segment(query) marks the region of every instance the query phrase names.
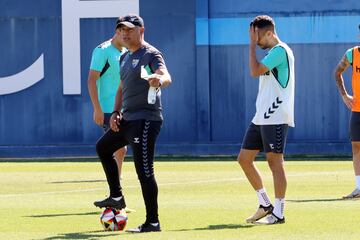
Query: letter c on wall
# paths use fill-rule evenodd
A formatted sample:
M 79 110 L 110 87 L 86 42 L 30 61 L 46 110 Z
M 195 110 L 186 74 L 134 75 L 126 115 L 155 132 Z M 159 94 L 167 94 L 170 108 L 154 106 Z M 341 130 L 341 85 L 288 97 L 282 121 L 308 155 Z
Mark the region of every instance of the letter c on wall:
M 42 53 L 41 56 L 31 65 L 27 68 L 20 72 L 16 73 L 16 74 L 4 77 L 0 77 L 0 95 L 10 94 L 13 93 L 18 92 L 27 88 L 33 85 L 38 82 L 44 78 L 44 58 Z

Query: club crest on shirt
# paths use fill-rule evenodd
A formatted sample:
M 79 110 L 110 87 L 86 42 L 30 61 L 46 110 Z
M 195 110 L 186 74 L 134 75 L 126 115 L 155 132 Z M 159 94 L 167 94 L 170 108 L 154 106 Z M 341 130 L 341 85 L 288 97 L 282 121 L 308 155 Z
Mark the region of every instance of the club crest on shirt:
M 134 59 L 133 58 L 132 63 L 133 68 L 134 68 L 138 65 L 139 61 L 139 59 Z

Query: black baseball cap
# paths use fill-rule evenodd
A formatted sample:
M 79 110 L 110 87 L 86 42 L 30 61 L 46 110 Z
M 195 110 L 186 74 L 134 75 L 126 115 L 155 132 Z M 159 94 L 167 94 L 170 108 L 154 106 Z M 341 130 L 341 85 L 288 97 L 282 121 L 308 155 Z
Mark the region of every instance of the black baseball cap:
M 116 22 L 116 28 L 121 27 L 119 26 L 124 25 L 130 28 L 133 28 L 137 26 L 140 27 L 144 27 L 144 23 L 143 19 L 139 16 L 134 14 L 130 14 L 122 17 L 119 17 Z

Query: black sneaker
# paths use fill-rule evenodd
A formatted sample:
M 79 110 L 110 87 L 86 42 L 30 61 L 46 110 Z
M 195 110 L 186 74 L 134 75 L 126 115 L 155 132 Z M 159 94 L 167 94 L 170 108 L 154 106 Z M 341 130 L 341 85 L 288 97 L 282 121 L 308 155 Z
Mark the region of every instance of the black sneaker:
M 154 232 L 158 232 L 161 231 L 160 225 L 158 222 L 154 227 L 154 224 L 149 223 L 145 222 L 145 223 L 141 225 L 136 228 L 126 230 L 126 232 L 135 233 Z
M 103 200 L 95 201 L 94 204 L 95 206 L 100 208 L 107 207 L 111 207 L 117 209 L 122 209 L 126 207 L 125 201 L 123 195 L 121 199 L 117 201 L 110 197 L 107 198 Z

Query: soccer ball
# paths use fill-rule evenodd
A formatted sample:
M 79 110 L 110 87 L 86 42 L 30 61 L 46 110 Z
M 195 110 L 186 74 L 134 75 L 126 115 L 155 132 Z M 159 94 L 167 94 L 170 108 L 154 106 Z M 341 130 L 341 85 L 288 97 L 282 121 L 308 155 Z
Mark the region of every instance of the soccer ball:
M 127 215 L 125 209 L 120 210 L 108 207 L 103 211 L 103 212 L 100 217 L 100 221 L 105 231 L 120 231 L 124 229 L 126 225 L 127 221 Z

